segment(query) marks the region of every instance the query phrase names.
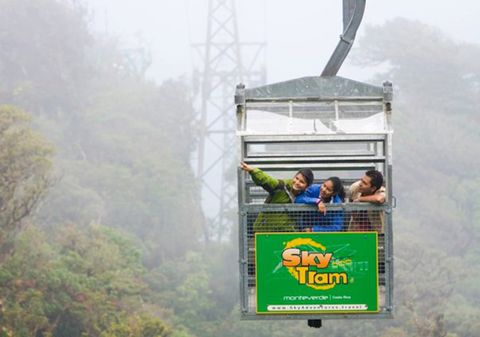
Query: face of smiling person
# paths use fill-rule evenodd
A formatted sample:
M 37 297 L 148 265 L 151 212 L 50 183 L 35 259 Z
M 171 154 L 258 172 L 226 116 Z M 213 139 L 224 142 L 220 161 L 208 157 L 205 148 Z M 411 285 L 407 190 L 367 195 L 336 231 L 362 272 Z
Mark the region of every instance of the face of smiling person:
M 320 195 L 322 199 L 328 199 L 332 197 L 333 193 L 333 182 L 329 180 L 326 180 L 322 185 L 320 191 Z
M 307 187 L 307 183 L 304 177 L 301 173 L 299 173 L 295 175 L 292 182 L 292 186 L 293 190 L 298 191 L 302 191 L 306 189 Z

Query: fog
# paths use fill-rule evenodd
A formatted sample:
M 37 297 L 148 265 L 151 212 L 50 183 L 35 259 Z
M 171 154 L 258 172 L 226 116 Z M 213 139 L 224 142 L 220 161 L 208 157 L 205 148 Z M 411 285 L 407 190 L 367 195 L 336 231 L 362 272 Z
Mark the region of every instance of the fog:
M 480 5 L 477 1 L 403 1 L 369 0 L 355 43 L 338 75 L 380 86 L 384 79 L 393 81 L 393 192 L 397 204 L 393 210 L 394 272 L 394 318 L 390 320 L 371 319 L 327 320 L 321 330 L 308 328 L 305 321 L 241 321 L 240 314 L 237 208 L 225 211 L 230 233 L 210 220 L 202 204 L 202 184 L 192 164 L 200 138 L 193 72 L 203 67 L 191 44 L 205 42 L 208 0 L 134 0 L 0 0 L 0 336 L 73 337 L 194 337 L 297 336 L 448 337 L 479 336 L 480 326 L 480 176 L 480 117 L 480 32 L 478 28 Z M 237 0 L 240 42 L 266 42 L 267 83 L 320 74 L 337 44 L 342 28 L 342 1 Z M 279 117 L 278 111 L 294 111 L 274 104 L 271 110 L 250 111 L 262 118 L 246 125 L 268 132 L 291 129 L 330 132 L 384 131 L 385 116 L 377 114 L 363 120 L 338 117 L 332 104 L 332 122 Z M 363 157 L 365 146 L 342 140 L 341 145 L 332 143 L 317 152 L 317 142 L 304 144 L 308 157 L 330 155 L 334 149 Z M 143 47 L 152 61 L 145 74 L 128 52 Z M 346 169 L 341 170 L 347 185 L 360 177 L 365 166 Z M 230 200 L 236 198 L 236 161 L 226 168 L 234 190 Z M 378 138 L 368 145 L 368 154 L 375 148 L 379 163 L 385 154 Z M 253 140 L 251 151 L 259 156 L 267 147 Z M 290 151 L 282 142 L 270 147 L 279 154 Z M 252 193 L 261 204 L 266 194 L 253 187 Z M 212 180 L 223 181 L 223 172 L 214 171 Z M 379 99 L 372 110 L 376 113 L 385 107 Z M 232 146 L 228 152 L 233 158 L 240 153 Z M 293 160 L 288 168 L 297 170 Z
M 320 75 L 338 42 L 342 29 L 342 1 L 303 0 L 296 2 L 281 0 L 243 0 L 234 2 L 236 6 L 240 42 L 266 43 L 266 48 L 256 65 L 266 65 L 267 82 L 271 83 L 306 76 Z M 160 1 L 141 0 L 134 3 L 130 1 L 97 0 L 90 3 L 92 25 L 97 31 L 117 36 L 126 48 L 144 47 L 151 52 L 152 63 L 146 75 L 158 83 L 168 79 L 181 77 L 191 82 L 193 70 L 202 71 L 204 66 L 202 57 L 192 48 L 192 44 L 205 42 L 206 37 L 208 0 Z M 430 1 L 395 1 L 369 0 L 357 36 L 357 41 L 364 35 L 367 26 L 380 25 L 396 17 L 403 17 L 431 25 L 458 42 L 463 41 L 473 43 L 480 41 L 480 33 L 477 27 L 476 18 L 480 12 L 480 5 L 474 1 L 446 2 Z M 388 78 L 376 79 L 376 83 L 372 83 L 372 75 L 389 68 L 387 63 L 369 67 L 356 66 L 353 57 L 358 49 L 357 42 L 338 73 L 339 76 L 367 82 L 377 85 Z M 218 192 L 218 176 L 222 174 L 217 166 L 206 178 L 209 184 Z M 203 195 L 204 211 L 210 210 L 212 216 L 218 212 L 218 203 L 208 204 L 212 195 Z M 211 155 L 208 161 L 213 162 L 220 152 L 213 146 L 209 151 Z M 211 112 L 212 121 L 217 116 Z M 416 43 L 412 35 L 412 46 Z M 201 109 L 198 102 L 195 109 Z
M 342 30 L 342 1 L 329 1 L 307 0 L 294 1 L 280 0 L 244 0 L 235 2 L 241 42 L 267 42 L 266 64 L 268 80 L 274 82 L 305 76 L 320 74 L 334 49 Z M 138 36 L 150 49 L 153 56 L 153 63 L 148 75 L 158 81 L 180 76 L 191 76 L 193 64 L 198 64 L 190 44 L 205 42 L 208 0 L 157 1 L 151 0 L 126 1 L 104 0 L 90 0 L 95 28 L 116 35 L 127 44 L 138 44 Z M 448 1 L 436 1 L 432 0 L 416 1 L 412 0 L 400 1 L 368 0 L 363 20 L 358 32 L 357 38 L 362 36 L 366 26 L 383 24 L 390 19 L 400 17 L 417 20 L 436 27 L 455 40 L 476 43 L 480 40 L 480 32 L 478 28 L 478 15 L 480 15 L 480 3 L 472 0 Z M 348 58 L 338 74 L 341 76 L 363 80 L 369 79 L 372 70 L 359 69 L 351 64 Z M 413 35 L 411 43 L 416 43 Z

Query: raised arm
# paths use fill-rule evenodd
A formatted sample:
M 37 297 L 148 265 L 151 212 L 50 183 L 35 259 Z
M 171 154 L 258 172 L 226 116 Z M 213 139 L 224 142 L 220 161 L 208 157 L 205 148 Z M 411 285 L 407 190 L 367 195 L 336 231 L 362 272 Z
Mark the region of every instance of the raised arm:
M 258 168 L 255 168 L 243 162 L 241 163 L 240 164 L 240 168 L 245 171 L 249 173 L 252 178 L 252 179 L 257 186 L 260 186 L 270 193 L 272 191 L 276 188 L 279 183 L 278 179 L 272 177 Z

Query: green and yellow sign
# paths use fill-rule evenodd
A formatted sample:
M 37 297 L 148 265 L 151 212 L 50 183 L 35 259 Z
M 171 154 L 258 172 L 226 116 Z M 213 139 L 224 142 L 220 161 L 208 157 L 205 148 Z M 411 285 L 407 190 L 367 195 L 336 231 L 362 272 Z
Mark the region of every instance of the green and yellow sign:
M 371 313 L 378 312 L 378 281 L 377 232 L 347 233 L 257 233 L 255 237 L 257 293 L 257 313 L 265 314 L 362 313 Z

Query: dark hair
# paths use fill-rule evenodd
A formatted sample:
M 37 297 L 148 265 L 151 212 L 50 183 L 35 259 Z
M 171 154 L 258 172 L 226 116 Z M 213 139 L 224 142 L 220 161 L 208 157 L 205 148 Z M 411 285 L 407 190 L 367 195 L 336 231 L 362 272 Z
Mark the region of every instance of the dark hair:
M 341 198 L 342 202 L 344 201 L 345 197 L 345 193 L 343 185 L 339 177 L 334 176 L 327 179 L 324 181 L 331 181 L 333 185 L 333 195 L 331 196 L 337 195 Z
M 307 186 L 309 186 L 313 183 L 314 177 L 312 170 L 309 168 L 303 168 L 299 170 L 295 175 L 300 174 L 303 176 L 307 184 Z
M 382 173 L 376 170 L 368 170 L 370 171 L 366 171 L 365 175 L 371 178 L 371 185 L 373 186 L 378 190 L 383 184 L 383 177 Z

